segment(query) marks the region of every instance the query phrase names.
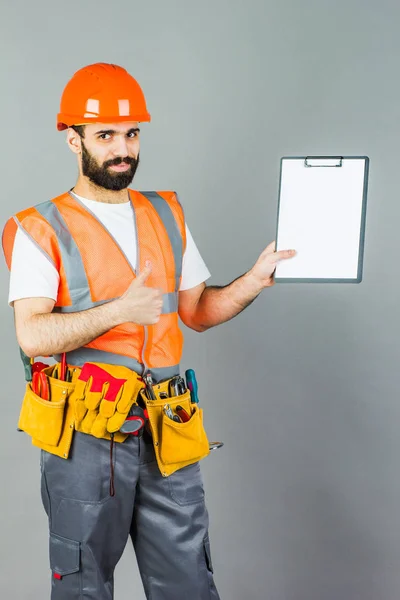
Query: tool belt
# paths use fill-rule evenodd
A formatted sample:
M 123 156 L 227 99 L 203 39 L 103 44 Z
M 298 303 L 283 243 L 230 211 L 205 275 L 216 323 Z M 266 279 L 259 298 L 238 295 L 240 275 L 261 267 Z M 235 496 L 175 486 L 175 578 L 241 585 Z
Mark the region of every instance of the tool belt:
M 18 428 L 31 436 L 33 445 L 65 459 L 69 457 L 74 432 L 78 431 L 96 437 L 121 443 L 125 441 L 130 434 L 119 431 L 126 421 L 133 406 L 142 406 L 148 419 L 146 426 L 151 432 L 157 463 L 161 473 L 165 478 L 181 468 L 202 459 L 209 454 L 209 443 L 203 425 L 203 411 L 191 400 L 190 391 L 168 398 L 170 380 L 153 385 L 153 400 L 147 397 L 145 384 L 140 376 L 126 367 L 100 363 L 86 363 L 81 367 L 68 367 L 69 376 L 66 381 L 58 379 L 60 363 L 41 369 L 46 379 L 46 399 L 39 395 L 32 381 L 27 381 L 19 419 Z M 166 404 L 172 412 L 178 406 L 188 419 L 184 422 L 178 422 L 167 416 L 165 409 Z

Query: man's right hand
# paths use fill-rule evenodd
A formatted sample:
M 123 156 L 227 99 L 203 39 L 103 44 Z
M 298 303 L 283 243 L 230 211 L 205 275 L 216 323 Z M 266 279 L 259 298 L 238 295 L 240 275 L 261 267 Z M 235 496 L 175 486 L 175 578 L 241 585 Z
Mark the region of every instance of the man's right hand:
M 132 322 L 141 325 L 151 325 L 155 324 L 159 321 L 163 304 L 163 295 L 162 290 L 154 288 L 148 287 L 145 284 L 152 271 L 150 262 L 148 260 L 145 267 L 134 280 L 126 291 L 117 301 L 122 312 L 120 313 L 124 320 L 123 322 Z

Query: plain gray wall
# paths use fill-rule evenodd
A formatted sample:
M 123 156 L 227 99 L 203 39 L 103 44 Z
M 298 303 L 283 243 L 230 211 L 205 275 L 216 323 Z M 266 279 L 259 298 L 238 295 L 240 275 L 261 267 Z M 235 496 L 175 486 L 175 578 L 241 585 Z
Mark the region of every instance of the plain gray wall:
M 226 446 L 202 462 L 211 522 L 210 532 L 216 580 L 222 600 L 397 600 L 400 596 L 399 355 L 397 340 L 399 292 L 398 263 L 399 181 L 399 5 L 395 2 L 364 0 L 278 0 L 128 1 L 3 2 L 1 10 L 1 111 L 2 185 L 0 216 L 2 226 L 14 212 L 61 194 L 75 183 L 76 165 L 65 144 L 65 134 L 56 132 L 55 119 L 63 86 L 78 68 L 98 60 L 123 64 L 143 86 L 153 121 L 142 126 L 141 165 L 133 185 L 139 189 L 176 189 L 185 208 L 188 224 L 213 276 L 211 283 L 226 284 L 250 268 L 275 233 L 280 158 L 284 155 L 369 155 L 371 162 L 363 284 L 358 285 L 280 284 L 269 290 L 235 320 L 201 335 L 187 330 L 183 368 L 196 368 L 209 438 L 223 440 Z M 1 514 L 1 597 L 29 600 L 48 597 L 47 522 L 40 502 L 38 451 L 15 429 L 25 382 L 14 333 L 13 312 L 7 305 L 8 270 L 1 264 L 2 371 Z M 116 600 L 140 600 L 145 598 L 130 545 L 116 570 Z

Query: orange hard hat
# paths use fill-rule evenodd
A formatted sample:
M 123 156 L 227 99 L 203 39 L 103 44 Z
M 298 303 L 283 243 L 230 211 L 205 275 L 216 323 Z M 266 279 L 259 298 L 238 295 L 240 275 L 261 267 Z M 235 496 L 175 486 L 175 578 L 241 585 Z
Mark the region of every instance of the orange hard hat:
M 142 122 L 151 120 L 150 115 L 147 111 L 145 98 L 141 88 L 136 80 L 123 68 L 116 65 L 104 63 L 97 63 L 78 70 L 67 84 L 62 95 L 60 107 L 60 112 L 57 116 L 57 127 L 59 131 L 66 129 L 72 125 L 78 125 L 96 122 L 112 122 L 135 121 Z

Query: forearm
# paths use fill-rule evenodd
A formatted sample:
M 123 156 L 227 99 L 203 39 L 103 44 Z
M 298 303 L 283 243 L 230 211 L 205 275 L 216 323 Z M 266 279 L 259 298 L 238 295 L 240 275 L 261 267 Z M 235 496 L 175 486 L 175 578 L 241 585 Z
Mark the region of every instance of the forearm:
M 48 313 L 32 315 L 29 319 L 20 326 L 21 330 L 16 333 L 21 346 L 28 356 L 48 356 L 74 350 L 89 343 L 122 322 L 120 315 L 118 300 L 116 300 L 85 311 L 70 313 Z M 24 345 L 20 341 L 24 339 Z
M 193 321 L 198 331 L 202 331 L 221 324 L 233 318 L 250 305 L 266 286 L 262 285 L 258 279 L 250 271 L 224 287 L 212 286 L 206 287 L 201 296 L 198 303 L 193 317 Z

